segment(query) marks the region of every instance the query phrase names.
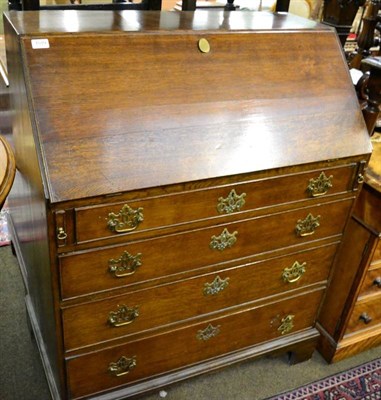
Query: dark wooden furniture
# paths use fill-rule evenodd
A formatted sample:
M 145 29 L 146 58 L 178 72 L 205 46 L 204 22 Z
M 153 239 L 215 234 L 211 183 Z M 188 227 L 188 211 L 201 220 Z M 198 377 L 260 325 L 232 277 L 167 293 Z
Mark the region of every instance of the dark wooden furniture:
M 366 0 L 324 0 L 323 13 L 322 22 L 326 24 L 335 28 L 339 36 L 342 47 L 345 43 L 353 23 L 355 17 L 358 11 L 359 7 L 364 5 Z
M 101 3 L 98 2 L 94 3 L 85 3 L 83 4 L 71 2 L 68 0 L 68 4 L 58 4 L 48 5 L 40 4 L 40 0 L 8 0 L 8 6 L 9 10 L 25 10 L 23 11 L 32 10 L 97 10 L 101 11 L 108 10 L 161 10 L 162 0 L 142 0 L 139 2 L 132 3 L 128 1 L 116 1 Z
M 367 57 L 361 61 L 361 66 L 365 71 L 355 86 L 357 92 L 364 118 L 366 124 L 370 135 L 373 135 L 380 113 L 381 101 L 381 57 Z
M 377 133 L 373 138 L 374 149 L 365 178 L 365 183 L 356 205 L 354 213 L 346 229 L 342 248 L 338 255 L 335 272 L 328 294 L 319 319 L 319 328 L 322 334 L 319 345 L 319 349 L 327 361 L 334 362 L 381 344 L 381 134 Z
M 16 165 L 14 156 L 13 151 L 8 142 L 4 136 L 0 135 L 0 210 L 1 210 L 12 186 L 14 179 L 16 171 Z
M 195 11 L 197 6 L 197 0 L 182 0 L 182 10 L 185 11 Z M 275 11 L 280 12 L 287 12 L 289 8 L 289 6 L 290 0 L 277 0 L 276 3 Z M 226 0 L 225 10 L 228 11 L 235 11 L 237 8 L 234 3 L 234 0 Z
M 375 33 L 376 26 L 378 21 L 378 15 L 380 8 L 381 4 L 381 0 L 370 0 L 365 9 L 364 14 L 361 21 L 361 29 L 357 39 L 357 47 L 354 53 L 349 55 L 349 67 L 352 68 L 361 69 L 361 64 L 362 60 L 372 55 L 371 54 L 370 49 L 375 46 L 376 42 Z
M 79 13 L 76 27 L 68 28 L 63 11 L 6 13 L 5 30 L 14 115 L 13 132 L 20 172 L 9 201 L 14 246 L 26 283 L 26 303 L 54 399 L 115 398 L 132 396 L 239 361 L 269 353 L 291 352 L 293 362 L 310 358 L 319 337 L 314 324 L 330 274 L 332 261 L 358 192 L 371 149 L 369 138 L 335 31 L 330 28 L 286 14 L 211 11 L 199 20 L 197 12 Z
M 9 10 L 88 10 L 98 10 L 102 11 L 107 10 L 161 10 L 162 6 L 162 0 L 141 0 L 141 2 L 132 2 L 115 0 L 111 2 L 101 3 L 86 3 L 82 4 L 77 2 L 69 2 L 66 4 L 42 5 L 40 4 L 40 0 L 8 0 Z M 197 0 L 181 0 L 181 11 L 195 11 L 197 6 Z M 277 0 L 275 11 L 280 12 L 287 12 L 289 8 L 289 0 Z M 225 11 L 233 11 L 238 8 L 234 5 L 234 0 L 226 0 Z

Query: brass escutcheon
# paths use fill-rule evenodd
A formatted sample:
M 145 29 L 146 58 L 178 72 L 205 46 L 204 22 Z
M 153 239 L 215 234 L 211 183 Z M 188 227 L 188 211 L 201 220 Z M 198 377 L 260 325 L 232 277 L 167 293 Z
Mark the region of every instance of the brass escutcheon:
M 333 186 L 332 181 L 333 176 L 332 175 L 328 177 L 326 176 L 324 172 L 321 172 L 318 178 L 314 179 L 310 179 L 309 184 L 307 188 L 307 190 L 310 194 L 312 197 L 316 197 L 320 196 L 325 195 L 332 186 Z
M 220 326 L 214 327 L 213 328 L 212 324 L 209 324 L 205 329 L 197 331 L 196 338 L 201 341 L 206 341 L 216 336 L 220 333 Z
M 125 204 L 119 212 L 118 214 L 112 213 L 114 212 L 109 213 L 108 218 L 107 226 L 112 232 L 123 233 L 129 232 L 135 230 L 138 226 L 144 219 L 143 212 L 143 208 L 139 207 L 138 209 L 132 209 L 129 205 Z
M 198 42 L 198 46 L 199 50 L 203 53 L 209 53 L 210 51 L 210 45 L 207 39 L 203 38 L 201 38 Z
M 278 327 L 278 331 L 283 335 L 289 332 L 293 329 L 294 325 L 294 315 L 288 315 L 282 319 L 281 322 L 280 326 Z
M 142 265 L 141 258 L 141 253 L 138 253 L 134 256 L 125 250 L 118 259 L 110 259 L 108 263 L 109 267 L 109 272 L 113 274 L 115 277 L 120 278 L 127 276 L 133 275 L 136 271 L 136 269 Z
M 108 321 L 111 326 L 115 327 L 119 327 L 127 325 L 132 323 L 139 315 L 139 311 L 137 306 L 131 307 L 131 308 L 125 305 L 118 305 L 118 307 L 117 311 L 110 311 Z
M 219 293 L 225 289 L 229 284 L 229 277 L 222 279 L 218 276 L 212 281 L 214 282 L 210 283 L 205 283 L 204 286 L 203 292 L 205 296 L 211 295 L 215 295 Z
M 210 245 L 210 249 L 222 251 L 233 246 L 236 242 L 237 240 L 236 235 L 239 233 L 235 230 L 231 235 L 228 231 L 226 227 L 219 236 L 212 235 Z
M 315 233 L 315 229 L 320 226 L 319 219 L 320 221 L 320 215 L 316 216 L 318 217 L 313 217 L 313 216 L 310 212 L 304 220 L 298 220 L 295 229 L 296 235 L 302 237 L 311 235 Z
M 306 262 L 305 262 L 301 264 L 297 261 L 295 261 L 293 265 L 291 267 L 285 268 L 284 269 L 282 273 L 282 277 L 284 281 L 284 282 L 293 283 L 298 281 L 306 271 Z
M 119 360 L 115 362 L 111 362 L 108 367 L 108 372 L 113 375 L 117 377 L 125 375 L 129 373 L 137 365 L 136 356 L 134 356 L 131 358 L 127 358 L 126 356 L 122 356 Z
M 235 212 L 240 211 L 243 206 L 245 205 L 245 201 L 244 197 L 246 196 L 246 193 L 242 193 L 241 195 L 238 195 L 234 189 L 232 189 L 229 194 L 226 198 L 220 197 L 218 200 L 217 209 L 220 214 L 227 214 Z

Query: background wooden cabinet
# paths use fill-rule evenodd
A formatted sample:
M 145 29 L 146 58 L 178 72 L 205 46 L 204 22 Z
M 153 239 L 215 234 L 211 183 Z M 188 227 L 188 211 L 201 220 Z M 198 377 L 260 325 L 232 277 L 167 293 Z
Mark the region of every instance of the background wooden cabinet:
M 320 351 L 327 360 L 334 362 L 364 350 L 381 344 L 381 178 L 381 135 L 377 133 L 373 136 L 374 149 L 365 179 L 365 183 L 359 197 L 352 217 L 346 229 L 342 247 L 338 255 L 334 277 L 319 319 L 319 325 L 322 335 L 319 346 Z

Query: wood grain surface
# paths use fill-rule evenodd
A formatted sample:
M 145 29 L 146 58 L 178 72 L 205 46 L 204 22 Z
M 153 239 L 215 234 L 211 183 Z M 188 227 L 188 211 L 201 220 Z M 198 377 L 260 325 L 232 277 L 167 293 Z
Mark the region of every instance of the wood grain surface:
M 59 35 L 44 34 L 54 19 L 54 13 L 45 28 L 45 13 L 23 15 L 24 27 L 17 23 L 17 15 L 12 14 L 14 25 L 29 32 L 21 39 L 25 60 L 28 64 L 27 82 L 31 91 L 39 138 L 44 150 L 42 154 L 50 198 L 53 203 L 73 199 L 211 178 L 367 153 L 370 149 L 365 126 L 333 31 L 309 21 L 290 16 L 268 14 L 258 20 L 254 13 L 244 12 L 220 14 L 212 10 L 204 22 L 191 13 L 176 17 L 169 13 L 143 12 L 109 13 L 94 19 L 91 30 L 87 24 L 89 16 L 76 15 L 76 26 L 72 29 L 62 13 L 54 31 L 63 32 Z M 94 34 L 111 18 L 115 18 L 114 34 Z M 32 39 L 37 37 L 49 39 L 49 49 L 32 49 Z M 211 47 L 210 53 L 201 53 L 198 48 L 199 38 L 207 38 Z M 321 47 L 329 63 L 320 61 Z M 303 52 L 300 46 L 302 36 L 304 45 Z

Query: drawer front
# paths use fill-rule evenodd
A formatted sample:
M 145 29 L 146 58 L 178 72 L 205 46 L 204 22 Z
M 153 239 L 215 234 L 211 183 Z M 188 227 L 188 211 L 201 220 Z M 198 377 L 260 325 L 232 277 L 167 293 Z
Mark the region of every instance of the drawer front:
M 153 239 L 134 242 L 97 251 L 88 251 L 78 254 L 60 256 L 61 295 L 63 299 L 103 290 L 111 289 L 179 273 L 252 255 L 290 246 L 303 244 L 337 234 L 341 234 L 352 204 L 352 198 L 330 203 L 252 219 L 229 224 L 160 237 Z M 296 233 L 297 227 L 305 222 L 313 230 L 303 237 Z M 319 218 L 319 227 L 314 227 L 309 217 Z
M 380 263 L 378 268 L 374 269 L 369 269 L 367 273 L 361 288 L 360 295 L 360 297 L 379 293 L 381 297 L 381 263 Z
M 322 196 L 345 192 L 351 190 L 355 163 L 347 166 L 333 169 L 315 171 L 294 175 L 290 175 L 208 189 L 192 191 L 164 196 L 102 206 L 79 208 L 75 210 L 76 235 L 78 243 L 141 231 L 197 221 L 260 208 Z
M 355 306 L 350 319 L 346 332 L 347 333 L 355 332 L 363 329 L 367 329 L 375 326 L 381 323 L 381 295 L 379 296 L 373 296 L 369 298 L 364 299 L 364 301 L 359 301 Z
M 228 307 L 250 302 L 260 298 L 295 289 L 302 286 L 327 280 L 332 260 L 338 245 L 330 245 L 316 249 L 278 258 L 208 274 L 176 283 L 158 286 L 150 289 L 137 291 L 130 294 L 67 308 L 62 311 L 64 332 L 64 341 L 66 350 L 74 349 L 152 329 L 175 322 L 221 310 Z
M 142 379 L 173 370 L 269 340 L 281 337 L 310 327 L 314 324 L 316 312 L 322 297 L 323 290 L 316 290 L 307 294 L 291 298 L 286 301 L 274 303 L 234 314 L 229 316 L 211 320 L 159 335 L 70 359 L 66 361 L 68 379 L 71 395 L 75 398 L 122 385 L 127 385 Z

